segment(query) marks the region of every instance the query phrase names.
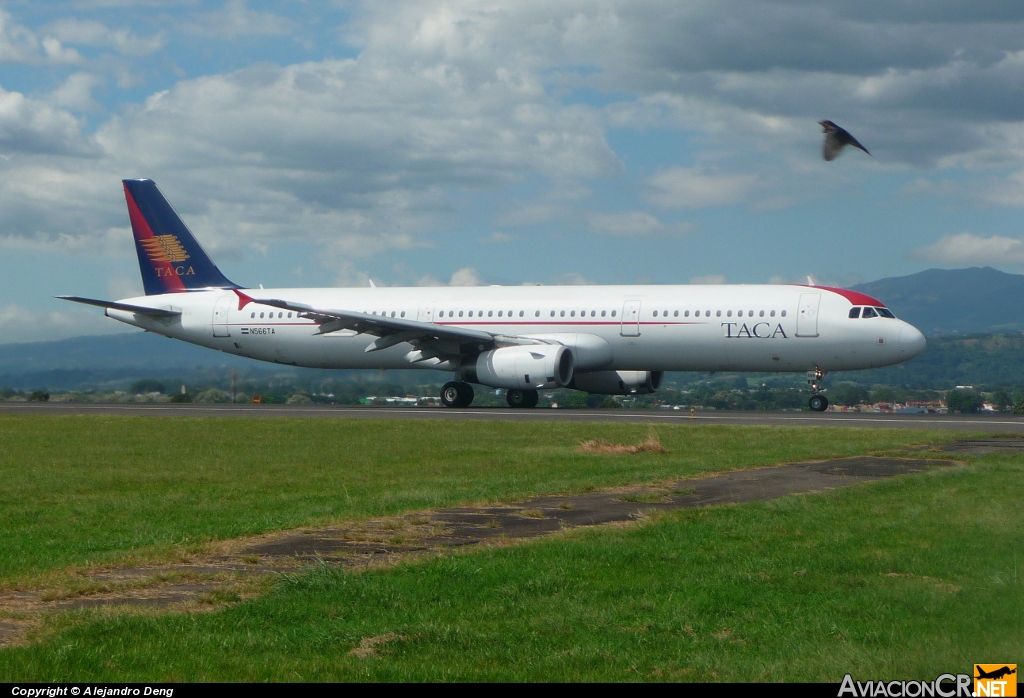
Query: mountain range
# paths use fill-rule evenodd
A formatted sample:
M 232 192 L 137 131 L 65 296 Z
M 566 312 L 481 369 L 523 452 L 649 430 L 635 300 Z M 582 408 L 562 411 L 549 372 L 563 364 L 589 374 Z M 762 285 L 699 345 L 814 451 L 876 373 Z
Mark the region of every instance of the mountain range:
M 931 269 L 907 276 L 886 278 L 852 287 L 882 301 L 900 318 L 910 323 L 929 336 L 960 334 L 993 333 L 1024 330 L 1024 275 L 1005 273 L 989 267 L 973 267 L 953 270 Z

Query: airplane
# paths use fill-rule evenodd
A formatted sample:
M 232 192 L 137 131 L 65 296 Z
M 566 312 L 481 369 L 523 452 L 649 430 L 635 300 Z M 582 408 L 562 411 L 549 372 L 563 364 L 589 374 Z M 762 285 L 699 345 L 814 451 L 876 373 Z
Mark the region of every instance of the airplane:
M 146 295 L 113 301 L 71 296 L 57 298 L 105 308 L 105 316 L 157 334 L 241 356 L 292 366 L 337 369 L 431 369 L 454 374 L 441 390 L 441 402 L 448 407 L 468 407 L 474 399 L 473 384 L 505 390 L 509 407 L 535 408 L 541 390 L 567 388 L 603 395 L 647 394 L 658 390 L 665 371 L 806 372 L 811 392 L 809 409 L 822 412 L 829 406 L 820 384 L 827 372 L 875 368 L 900 363 L 920 354 L 927 342 L 920 331 L 894 316 L 880 300 L 856 291 L 816 285 L 690 285 L 411 287 L 247 289 L 225 278 L 151 179 L 124 179 L 123 185 Z

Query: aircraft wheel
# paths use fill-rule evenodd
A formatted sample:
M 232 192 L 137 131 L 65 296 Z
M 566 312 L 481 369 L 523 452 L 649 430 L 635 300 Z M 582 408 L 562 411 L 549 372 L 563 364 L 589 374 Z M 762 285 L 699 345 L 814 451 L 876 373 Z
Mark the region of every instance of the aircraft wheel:
M 809 400 L 809 406 L 812 411 L 825 412 L 829 404 L 827 398 L 823 395 L 813 395 Z
M 452 381 L 447 383 L 442 387 L 441 394 L 442 403 L 447 407 L 467 407 L 472 403 L 474 396 L 474 391 L 469 383 Z
M 513 408 L 535 408 L 539 401 L 539 393 L 535 390 L 529 390 L 511 389 L 506 392 L 506 400 L 509 406 Z

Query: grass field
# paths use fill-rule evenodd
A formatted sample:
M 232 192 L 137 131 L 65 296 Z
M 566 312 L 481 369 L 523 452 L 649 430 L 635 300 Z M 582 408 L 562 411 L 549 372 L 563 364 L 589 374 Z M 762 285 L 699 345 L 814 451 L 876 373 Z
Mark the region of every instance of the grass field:
M 671 454 L 597 455 L 578 452 L 580 441 L 596 438 L 633 443 L 645 439 L 647 426 L 614 424 L 382 421 L 311 419 L 189 419 L 74 416 L 58 417 L 2 416 L 0 422 L 0 585 L 14 585 L 48 570 L 121 559 L 127 554 L 156 557 L 216 540 L 317 523 L 354 519 L 459 503 L 516 499 L 539 493 L 568 492 L 723 470 L 889 449 L 936 439 L 936 432 L 716 427 L 659 427 L 657 433 Z
M 1024 639 L 1024 524 L 1019 514 L 1024 468 L 1018 457 L 968 457 L 968 466 L 772 502 L 678 512 L 634 526 L 570 531 L 545 540 L 357 573 L 325 569 L 283 578 L 262 598 L 204 613 L 134 615 L 87 611 L 50 617 L 32 645 L 0 650 L 0 681 L 339 680 L 838 680 L 848 671 L 861 678 L 933 678 L 941 672 L 967 671 L 975 661 L 1018 662 Z M 78 418 L 0 420 L 4 443 L 15 442 L 15 455 L 5 451 L 2 562 L 7 580 L 28 579 L 55 567 L 143 551 L 156 555 L 174 546 L 315 521 L 361 517 L 430 506 L 654 480 L 706 471 L 884 450 L 952 438 L 935 432 L 709 427 L 658 427 L 668 455 L 611 456 L 578 454 L 579 441 L 596 438 L 635 443 L 646 437 L 646 427 L 624 425 L 198 420 Z M 7 560 L 21 566 L 8 574 Z

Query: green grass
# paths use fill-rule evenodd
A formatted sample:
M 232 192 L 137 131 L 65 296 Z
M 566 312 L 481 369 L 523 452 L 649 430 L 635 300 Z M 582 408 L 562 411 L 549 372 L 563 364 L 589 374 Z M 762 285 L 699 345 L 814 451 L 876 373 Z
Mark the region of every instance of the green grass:
M 1019 457 L 974 458 L 969 466 L 775 501 L 673 513 L 636 527 L 579 530 L 522 546 L 464 554 L 360 574 L 325 569 L 283 580 L 271 595 L 214 613 L 111 617 L 88 611 L 52 620 L 40 644 L 0 651 L 0 681 L 327 680 L 838 680 L 848 671 L 859 679 L 931 679 L 943 672 L 967 672 L 974 661 L 1017 661 L 1024 639 L 1024 519 L 1018 514 L 1024 469 Z M 377 654 L 360 658 L 349 651 L 369 645 Z
M 758 427 L 658 426 L 657 433 L 671 454 L 601 455 L 579 453 L 577 447 L 581 440 L 598 438 L 632 444 L 645 439 L 648 426 L 621 424 L 534 423 L 316 419 L 213 419 L 77 416 L 1 416 L 0 425 L 0 586 L 15 584 L 75 564 L 112 562 L 129 554 L 157 557 L 223 539 L 330 521 L 363 518 L 460 503 L 516 499 L 539 493 L 568 492 L 783 462 L 855 454 L 951 438 L 934 432 Z

